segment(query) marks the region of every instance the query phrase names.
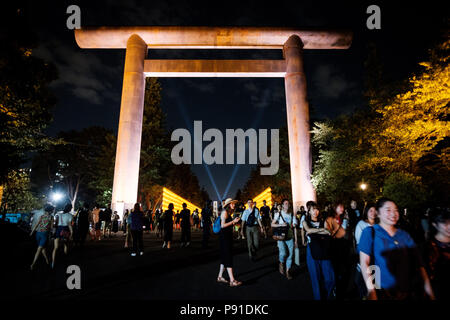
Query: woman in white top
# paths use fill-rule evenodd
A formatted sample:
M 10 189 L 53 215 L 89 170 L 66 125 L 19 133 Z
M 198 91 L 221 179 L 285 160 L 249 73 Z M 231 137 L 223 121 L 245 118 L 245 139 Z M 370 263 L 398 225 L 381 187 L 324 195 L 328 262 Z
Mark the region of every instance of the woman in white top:
M 287 279 L 293 279 L 290 271 L 294 254 L 294 246 L 297 247 L 297 238 L 296 227 L 298 223 L 297 219 L 293 213 L 289 213 L 289 201 L 283 198 L 281 210 L 275 213 L 271 224 L 272 228 L 277 227 L 288 227 L 289 232 L 287 234 L 285 240 L 281 241 L 277 241 L 279 252 L 279 270 L 282 275 L 286 275 Z M 286 263 L 286 269 L 284 268 Z
M 68 250 L 68 241 L 72 238 L 73 234 L 72 224 L 73 216 L 70 212 L 72 209 L 72 205 L 68 203 L 65 207 L 63 212 L 60 212 L 55 215 L 55 223 L 57 227 L 55 236 L 53 253 L 52 254 L 52 268 L 54 268 L 55 261 L 56 255 L 57 249 L 58 251 L 60 241 L 63 241 L 64 247 L 64 252 L 67 256 Z

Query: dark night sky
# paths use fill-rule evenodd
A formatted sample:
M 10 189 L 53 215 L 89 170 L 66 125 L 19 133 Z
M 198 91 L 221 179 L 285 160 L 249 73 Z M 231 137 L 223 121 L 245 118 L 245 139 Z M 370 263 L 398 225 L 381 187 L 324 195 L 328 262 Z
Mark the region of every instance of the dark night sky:
M 144 25 L 240 26 L 266 26 L 348 28 L 354 32 L 353 44 L 349 50 L 305 50 L 305 68 L 308 84 L 308 92 L 312 119 L 332 118 L 343 113 L 348 113 L 363 106 L 362 90 L 365 73 L 363 66 L 369 41 L 376 44 L 391 79 L 401 79 L 417 68 L 417 62 L 424 60 L 428 49 L 438 37 L 447 11 L 436 2 L 430 1 L 418 3 L 395 1 L 396 5 L 383 1 L 280 1 L 212 1 L 208 2 L 188 1 L 92 1 L 25 1 L 22 8 L 28 22 L 38 35 L 39 46 L 33 53 L 54 63 L 59 71 L 59 78 L 52 86 L 58 98 L 58 102 L 54 112 L 54 121 L 48 129 L 49 134 L 54 135 L 62 130 L 80 129 L 94 125 L 100 125 L 117 131 L 119 115 L 123 67 L 125 50 L 112 50 L 80 49 L 75 42 L 73 32 L 66 28 L 66 7 L 72 3 L 81 6 L 81 26 Z M 286 123 L 284 88 L 283 79 L 224 78 L 162 78 L 162 107 L 167 116 L 168 130 L 191 127 L 194 120 L 203 120 L 203 129 L 218 128 L 225 132 L 225 128 L 279 128 Z M 236 59 L 255 58 L 282 59 L 281 50 L 254 51 L 250 50 L 151 50 L 147 58 L 175 58 Z M 221 198 L 229 182 L 234 165 L 209 166 Z M 367 30 L 366 25 L 366 9 L 371 3 L 381 6 L 382 30 Z M 237 189 L 243 186 L 250 172 L 251 165 L 241 165 L 227 195 L 233 197 Z M 217 199 L 216 193 L 203 165 L 194 165 L 193 170 L 212 198 Z

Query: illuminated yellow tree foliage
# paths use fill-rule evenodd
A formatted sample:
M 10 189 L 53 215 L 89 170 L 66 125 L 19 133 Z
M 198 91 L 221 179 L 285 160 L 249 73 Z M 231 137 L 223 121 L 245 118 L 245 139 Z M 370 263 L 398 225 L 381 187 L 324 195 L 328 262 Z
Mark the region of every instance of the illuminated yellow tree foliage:
M 390 164 L 398 169 L 404 169 L 409 167 L 427 154 L 432 153 L 436 146 L 450 134 L 450 125 L 448 121 L 448 111 L 450 99 L 450 72 L 449 57 L 450 41 L 448 40 L 431 51 L 431 61 L 419 63 L 426 69 L 419 75 L 414 75 L 409 79 L 410 89 L 398 95 L 387 105 L 375 109 L 382 117 L 381 126 L 379 134 L 372 136 L 370 141 L 377 151 L 376 158 L 371 158 L 372 164 Z M 436 156 L 444 156 L 445 152 Z

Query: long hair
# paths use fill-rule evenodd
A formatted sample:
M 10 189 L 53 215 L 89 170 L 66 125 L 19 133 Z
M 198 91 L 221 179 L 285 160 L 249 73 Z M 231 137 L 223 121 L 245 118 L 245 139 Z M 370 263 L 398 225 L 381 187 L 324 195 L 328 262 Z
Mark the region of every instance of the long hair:
M 139 203 L 135 203 L 133 210 L 133 212 L 140 212 L 140 204 Z

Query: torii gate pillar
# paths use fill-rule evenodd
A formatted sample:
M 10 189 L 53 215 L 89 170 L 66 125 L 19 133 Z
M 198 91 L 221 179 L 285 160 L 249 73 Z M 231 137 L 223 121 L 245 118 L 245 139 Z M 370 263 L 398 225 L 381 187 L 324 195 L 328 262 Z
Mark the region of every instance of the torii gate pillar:
M 122 213 L 123 209 L 131 209 L 137 200 L 141 144 L 143 113 L 145 86 L 144 63 L 147 53 L 147 45 L 138 35 L 134 34 L 127 40 L 120 114 L 116 155 L 112 199 L 112 208 Z M 123 204 L 123 208 L 117 208 L 119 204 Z
M 303 43 L 297 35 L 293 35 L 284 43 L 283 52 L 286 63 L 285 88 L 288 132 L 289 148 L 291 179 L 293 210 L 297 211 L 301 205 L 305 205 L 308 200 L 316 200 L 316 194 L 311 182 L 311 178 L 312 160 L 310 146 L 309 111 L 309 107 L 307 99 L 306 80 L 304 72 L 302 52 L 303 50 Z

